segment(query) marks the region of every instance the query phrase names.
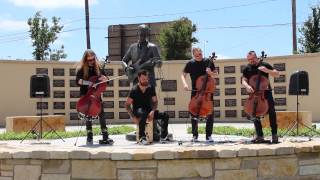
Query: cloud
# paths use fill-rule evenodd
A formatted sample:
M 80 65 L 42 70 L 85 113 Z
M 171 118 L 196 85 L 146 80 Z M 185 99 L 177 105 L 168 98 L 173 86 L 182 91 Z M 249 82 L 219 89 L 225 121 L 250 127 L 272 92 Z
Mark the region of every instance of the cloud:
M 230 56 L 222 55 L 223 54 L 217 54 L 217 60 L 224 59 L 234 59 Z
M 84 1 L 82 0 L 7 0 L 12 3 L 16 6 L 21 7 L 32 7 L 38 9 L 48 9 L 67 8 L 83 8 L 84 6 Z M 89 0 L 90 5 L 98 4 L 98 0 Z
M 28 28 L 27 22 L 26 21 L 10 20 L 0 20 L 0 28 L 1 30 L 10 31 L 23 30 L 27 30 Z

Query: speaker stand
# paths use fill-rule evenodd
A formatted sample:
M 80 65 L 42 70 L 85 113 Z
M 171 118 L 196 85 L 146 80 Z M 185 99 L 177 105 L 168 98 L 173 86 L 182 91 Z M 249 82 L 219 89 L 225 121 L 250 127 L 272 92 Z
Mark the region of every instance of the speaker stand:
M 299 117 L 299 105 L 300 107 L 299 98 L 299 93 L 300 95 L 299 88 L 299 80 L 297 82 L 296 103 L 296 118 L 294 122 L 290 124 L 287 128 L 288 130 L 280 136 L 283 137 L 291 132 L 293 132 L 295 126 L 296 128 L 296 132 L 295 136 L 299 136 L 299 125 L 308 129 L 310 130 L 308 132 L 312 131 L 313 132 L 316 134 L 320 135 L 320 132 L 317 131 L 313 128 L 306 125 L 302 122 L 300 122 Z M 311 140 L 311 136 L 309 136 L 309 140 Z M 299 79 L 299 75 L 298 78 Z
M 63 138 L 56 132 L 54 128 L 43 119 L 43 107 L 42 102 L 43 96 L 40 96 L 40 118 L 35 124 L 28 132 L 23 138 L 20 143 L 21 143 L 27 138 L 29 134 L 35 134 L 37 135 L 37 139 L 38 141 L 43 138 L 47 136 L 48 134 L 52 132 L 56 134 L 63 142 L 65 142 Z M 51 129 L 43 136 L 42 137 L 43 133 L 43 123 L 44 123 Z M 37 129 L 36 128 L 38 124 L 40 124 L 39 133 L 37 133 Z

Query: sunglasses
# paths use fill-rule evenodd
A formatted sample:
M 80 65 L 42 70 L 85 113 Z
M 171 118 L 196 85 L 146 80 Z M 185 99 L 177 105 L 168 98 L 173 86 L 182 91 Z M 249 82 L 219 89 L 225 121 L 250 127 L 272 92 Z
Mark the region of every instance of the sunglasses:
M 91 58 L 86 60 L 88 61 L 86 62 L 94 62 L 95 60 L 95 58 Z

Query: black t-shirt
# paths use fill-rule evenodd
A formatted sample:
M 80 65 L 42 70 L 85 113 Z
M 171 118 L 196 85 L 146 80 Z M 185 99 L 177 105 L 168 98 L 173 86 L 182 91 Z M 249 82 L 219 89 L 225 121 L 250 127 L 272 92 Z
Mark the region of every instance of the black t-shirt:
M 77 71 L 76 76 L 76 82 L 79 87 L 80 85 L 80 96 L 86 95 L 86 94 L 88 90 L 88 85 L 82 85 L 78 84 L 78 83 L 80 79 L 84 79 L 83 75 L 84 77 L 84 74 L 83 69 L 81 69 Z M 95 73 L 94 67 L 89 67 L 88 79 L 90 79 L 90 77 L 95 76 L 97 76 L 96 71 Z M 103 70 L 100 70 L 101 74 L 106 75 Z
M 201 76 L 206 74 L 206 69 L 208 66 L 210 61 L 208 60 L 210 59 L 205 59 L 201 61 L 197 61 L 193 59 L 189 61 L 184 68 L 183 72 L 185 73 L 189 73 L 190 75 L 191 80 L 192 84 L 192 89 L 195 90 L 196 88 L 196 82 L 197 78 Z M 215 67 L 214 63 L 211 63 L 210 68 L 212 71 L 216 68 Z M 196 94 L 196 91 L 192 91 L 192 96 Z
M 133 98 L 133 111 L 135 111 L 139 108 L 141 108 L 146 111 L 149 112 L 152 110 L 152 97 L 156 96 L 156 92 L 154 87 L 148 86 L 145 91 L 144 93 L 143 93 L 138 85 L 139 84 L 135 85 L 134 85 L 130 92 L 129 96 L 132 100 Z
M 249 80 L 253 75 L 257 75 L 259 71 L 257 67 L 264 66 L 268 69 L 272 70 L 274 69 L 269 63 L 263 62 L 259 65 L 256 65 L 248 64 L 243 71 L 243 77 L 247 78 Z M 269 78 L 269 74 L 262 71 L 261 70 L 261 75 L 266 77 Z M 270 90 L 271 90 L 271 86 L 269 82 L 269 86 L 268 84 Z
M 247 78 L 248 80 L 254 75 L 258 74 L 258 67 L 263 66 L 264 66 L 268 69 L 273 70 L 274 68 L 269 64 L 265 62 L 262 62 L 260 66 L 256 65 L 248 64 L 243 71 L 243 77 Z M 267 73 L 265 73 L 261 71 L 261 75 L 262 75 L 268 78 L 269 76 L 269 74 Z

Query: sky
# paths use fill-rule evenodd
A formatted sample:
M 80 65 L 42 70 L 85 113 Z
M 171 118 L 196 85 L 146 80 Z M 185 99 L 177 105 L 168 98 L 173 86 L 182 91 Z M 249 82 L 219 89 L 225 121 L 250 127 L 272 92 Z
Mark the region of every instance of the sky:
M 260 53 L 263 49 L 269 56 L 291 55 L 292 51 L 291 0 L 177 0 L 90 0 L 90 5 L 91 47 L 97 54 L 100 59 L 108 54 L 107 27 L 111 25 L 141 23 L 169 21 L 177 20 L 182 17 L 187 17 L 197 26 L 198 30 L 194 35 L 200 42 L 193 45 L 203 49 L 205 56 L 209 56 L 214 50 L 220 59 L 243 58 L 249 50 L 255 50 Z M 19 59 L 33 59 L 32 53 L 33 49 L 31 40 L 29 36 L 28 30 L 27 20 L 34 15 L 37 11 L 41 11 L 43 16 L 49 19 L 54 16 L 61 18 L 61 23 L 64 27 L 63 32 L 59 34 L 58 39 L 51 46 L 56 49 L 63 44 L 66 52 L 68 56 L 66 61 L 79 61 L 86 47 L 85 23 L 84 0 L 0 0 L 0 59 L 8 59 L 12 60 Z M 310 7 L 320 4 L 319 0 L 297 0 L 297 17 L 298 29 L 311 13 Z

